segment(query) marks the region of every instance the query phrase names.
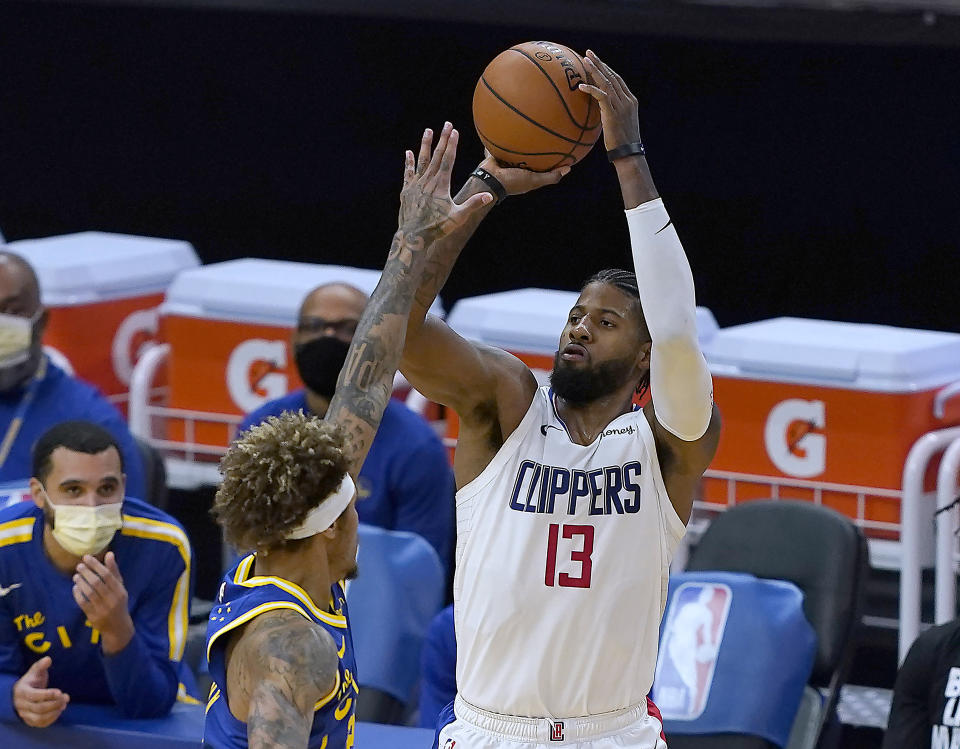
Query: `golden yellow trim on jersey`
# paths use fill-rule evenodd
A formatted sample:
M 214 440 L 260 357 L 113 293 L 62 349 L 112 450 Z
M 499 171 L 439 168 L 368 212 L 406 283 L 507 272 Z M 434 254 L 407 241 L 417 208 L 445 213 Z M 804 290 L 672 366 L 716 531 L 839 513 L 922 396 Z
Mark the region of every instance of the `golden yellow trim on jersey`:
M 344 657 L 346 649 L 345 636 L 341 636 L 342 641 L 340 647 L 337 652 L 338 657 L 342 659 Z
M 177 701 L 187 704 L 198 705 L 204 704 L 201 701 L 193 697 L 186 692 L 185 685 L 181 682 L 178 684 Z
M 310 617 L 301 607 L 294 603 L 286 601 L 277 601 L 262 604 L 252 609 L 234 620 L 215 632 L 208 640 L 206 652 L 209 661 L 213 644 L 221 635 L 234 629 L 248 622 L 257 616 L 272 610 L 286 609 L 293 610 L 300 614 L 309 621 L 312 621 Z
M 121 531 L 123 535 L 170 543 L 176 547 L 184 563 L 184 570 L 178 580 L 175 589 L 168 616 L 168 631 L 169 657 L 171 661 L 181 661 L 185 647 L 188 622 L 190 573 L 191 569 L 191 558 L 189 542 L 183 530 L 176 525 L 139 516 L 124 514 L 122 518 L 123 524 Z
M 33 530 L 36 520 L 33 516 L 0 524 L 0 547 L 26 542 L 32 540 L 33 534 Z
M 348 627 L 346 619 L 343 615 L 330 614 L 320 609 L 313 601 L 307 592 L 297 584 L 275 576 L 258 576 L 247 577 L 254 560 L 255 555 L 250 555 L 241 561 L 234 578 L 234 582 L 245 587 L 254 587 L 268 585 L 275 585 L 296 598 L 318 619 L 332 626 L 344 629 Z
M 250 569 L 255 559 L 255 554 L 251 554 L 242 559 L 237 568 L 234 578 L 234 584 L 240 584 L 249 575 Z
M 205 714 L 208 713 L 218 699 L 220 698 L 221 694 L 220 689 L 219 691 L 214 684 L 211 688 L 211 694 L 206 706 L 205 710 Z
M 337 696 L 341 682 L 339 668 L 336 674 L 336 679 L 334 687 L 330 692 L 315 703 L 314 708 L 314 713 L 321 709 Z

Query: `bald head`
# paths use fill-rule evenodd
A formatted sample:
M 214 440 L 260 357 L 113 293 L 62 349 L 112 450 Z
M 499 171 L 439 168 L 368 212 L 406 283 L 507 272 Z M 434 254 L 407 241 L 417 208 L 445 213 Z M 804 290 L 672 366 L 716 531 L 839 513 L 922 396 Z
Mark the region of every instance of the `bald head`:
M 301 343 L 325 335 L 333 335 L 349 343 L 362 315 L 368 299 L 367 295 L 359 289 L 348 284 L 338 282 L 321 285 L 310 292 L 305 298 L 300 308 L 294 343 Z
M 5 250 L 0 252 L 0 312 L 27 317 L 32 317 L 41 306 L 39 284 L 35 271 L 23 257 Z

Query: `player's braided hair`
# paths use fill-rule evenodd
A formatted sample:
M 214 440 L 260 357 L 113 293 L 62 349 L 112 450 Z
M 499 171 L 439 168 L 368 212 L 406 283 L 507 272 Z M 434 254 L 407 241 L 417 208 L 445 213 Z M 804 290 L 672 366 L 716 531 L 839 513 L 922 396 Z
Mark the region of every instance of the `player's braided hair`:
M 335 490 L 349 467 L 343 452 L 344 436 L 340 428 L 332 422 L 319 420 L 300 411 L 269 418 L 264 422 L 240 434 L 219 463 L 223 479 L 217 493 L 211 512 L 224 530 L 227 541 L 240 551 L 256 550 L 268 551 L 287 545 L 286 534 L 304 521 L 306 514 Z
M 608 268 L 597 272 L 588 278 L 582 286 L 580 290 L 593 283 L 605 283 L 615 287 L 634 300 L 634 307 L 640 323 L 642 342 L 650 341 L 650 335 L 648 331 L 642 309 L 637 279 L 635 274 L 627 270 L 615 268 Z M 650 374 L 648 369 L 642 377 L 636 388 L 637 397 L 642 398 L 649 390 Z

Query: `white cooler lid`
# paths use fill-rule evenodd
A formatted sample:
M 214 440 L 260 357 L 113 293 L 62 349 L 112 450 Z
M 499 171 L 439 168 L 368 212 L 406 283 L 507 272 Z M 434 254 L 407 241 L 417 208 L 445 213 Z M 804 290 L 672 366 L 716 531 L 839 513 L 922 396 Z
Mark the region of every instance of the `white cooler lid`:
M 751 379 L 821 385 L 875 391 L 905 392 L 926 389 L 960 379 L 960 334 L 899 328 L 889 326 L 782 317 L 722 329 L 704 349 L 713 374 Z
M 291 327 L 295 325 L 301 303 L 308 292 L 324 283 L 345 282 L 371 295 L 379 280 L 382 270 L 253 258 L 246 258 L 207 265 L 185 271 L 179 274 L 167 290 L 165 300 L 160 309 L 161 314 L 225 320 Z M 433 314 L 443 316 L 442 305 L 438 298 L 430 309 Z
M 6 248 L 28 260 L 38 274 L 43 303 L 48 306 L 76 305 L 163 291 L 180 270 L 199 265 L 199 260 L 191 244 L 185 241 L 91 231 L 80 233 L 11 242 Z
M 580 292 L 545 289 L 526 288 L 461 299 L 453 307 L 448 322 L 458 333 L 471 340 L 511 350 L 552 356 L 557 350 L 561 334 L 570 310 L 576 302 Z M 697 327 L 701 345 L 710 340 L 719 328 L 709 308 L 697 307 Z

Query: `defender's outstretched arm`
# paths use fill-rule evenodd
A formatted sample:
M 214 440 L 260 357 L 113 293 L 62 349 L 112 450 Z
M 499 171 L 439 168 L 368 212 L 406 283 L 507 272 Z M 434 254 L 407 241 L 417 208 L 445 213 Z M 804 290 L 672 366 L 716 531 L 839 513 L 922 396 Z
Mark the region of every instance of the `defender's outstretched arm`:
M 450 177 L 456 154 L 458 134 L 448 122 L 443 128 L 435 150 L 422 170 L 416 170 L 413 152 L 407 151 L 398 228 L 379 282 L 365 309 L 358 326 L 339 377 L 335 393 L 325 418 L 333 420 L 345 429 L 348 444 L 351 476 L 356 477 L 370 447 L 391 394 L 393 380 L 403 348 L 408 320 L 415 293 L 419 285 L 429 247 L 464 224 L 472 212 L 493 200 L 493 196 L 485 192 L 472 196 L 459 206 L 450 197 Z

